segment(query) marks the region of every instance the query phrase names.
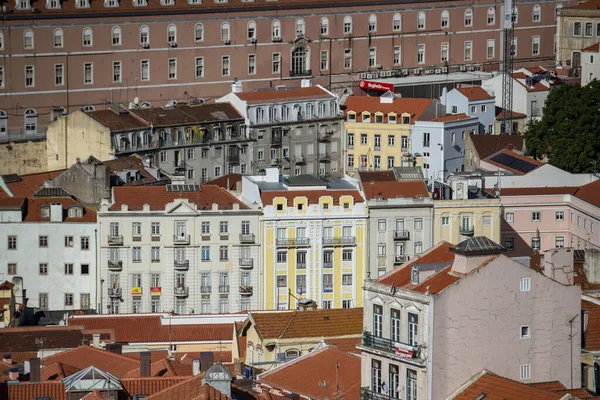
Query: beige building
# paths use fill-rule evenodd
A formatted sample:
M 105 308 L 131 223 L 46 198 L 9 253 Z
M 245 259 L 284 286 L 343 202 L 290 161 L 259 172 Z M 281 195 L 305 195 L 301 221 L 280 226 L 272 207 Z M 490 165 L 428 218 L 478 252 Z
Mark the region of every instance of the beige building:
M 465 171 L 472 172 L 480 168 L 480 161 L 485 159 L 493 154 L 506 148 L 521 151 L 525 150 L 522 136 L 516 135 L 484 135 L 468 134 L 465 139 Z M 523 114 L 523 121 L 525 121 L 525 117 Z M 499 114 L 501 119 L 501 114 Z
M 589 1 L 567 7 L 557 8 L 558 15 L 556 29 L 556 61 L 566 67 L 578 69 L 582 64 L 582 50 L 598 42 L 600 35 L 600 1 L 596 0 Z
M 0 327 L 6 327 L 13 326 L 14 317 L 15 309 L 16 311 L 15 297 L 13 292 L 14 284 L 5 280 L 4 282 L 0 284 Z

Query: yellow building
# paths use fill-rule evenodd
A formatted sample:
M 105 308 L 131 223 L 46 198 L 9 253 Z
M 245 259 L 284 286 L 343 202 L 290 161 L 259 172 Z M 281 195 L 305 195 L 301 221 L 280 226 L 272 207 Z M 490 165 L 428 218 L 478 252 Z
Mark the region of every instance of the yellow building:
M 300 175 L 280 180 L 278 168 L 266 168 L 266 176 L 244 177 L 242 183 L 242 197 L 245 202 L 261 204 L 263 211 L 261 221 L 262 241 L 262 254 L 260 303 L 262 309 L 294 309 L 298 300 L 305 298 L 314 300 L 323 308 L 350 308 L 362 305 L 362 283 L 366 275 L 367 263 L 367 222 L 368 216 L 366 203 L 360 192 L 349 180 L 338 180 L 327 183 L 311 175 Z
M 437 116 L 438 100 L 426 99 L 400 98 L 389 92 L 379 97 L 351 96 L 344 102 L 346 119 L 345 141 L 347 152 L 345 156 L 345 169 L 351 176 L 355 170 L 366 171 L 388 170 L 396 166 L 422 166 L 423 161 L 422 156 L 415 157 L 411 152 L 411 127 L 415 121 L 422 119 L 428 120 Z
M 13 283 L 6 281 L 2 282 L 4 283 L 0 283 L 0 327 L 7 327 L 14 326 L 16 321 L 14 315 L 16 308 L 15 299 L 13 289 L 15 285 Z
M 482 198 L 478 199 L 434 200 L 434 220 L 433 243 L 438 243 L 441 241 L 446 241 L 453 244 L 457 244 L 470 237 L 477 236 L 485 236 L 497 243 L 500 243 L 501 205 L 499 198 Z

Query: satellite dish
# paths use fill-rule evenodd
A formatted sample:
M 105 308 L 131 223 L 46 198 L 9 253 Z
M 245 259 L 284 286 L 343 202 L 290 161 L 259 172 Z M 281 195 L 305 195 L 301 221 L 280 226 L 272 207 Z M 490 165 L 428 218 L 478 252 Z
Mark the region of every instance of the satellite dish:
M 136 105 L 140 104 L 139 103 L 139 97 L 136 97 L 133 99 L 133 103 Z
M 169 100 L 167 104 L 166 105 L 167 108 L 172 108 L 176 106 L 177 104 L 178 103 L 174 100 Z

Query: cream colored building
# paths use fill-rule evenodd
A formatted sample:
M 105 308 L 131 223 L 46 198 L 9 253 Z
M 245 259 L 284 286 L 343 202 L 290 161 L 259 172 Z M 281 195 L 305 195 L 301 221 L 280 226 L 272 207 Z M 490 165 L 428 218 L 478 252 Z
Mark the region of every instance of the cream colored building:
M 433 243 L 438 243 L 441 241 L 446 241 L 453 244 L 457 244 L 470 237 L 477 236 L 484 236 L 496 242 L 500 242 L 501 212 L 501 206 L 500 199 L 496 198 L 488 199 L 468 199 L 446 200 L 434 200 L 433 215 L 434 213 Z

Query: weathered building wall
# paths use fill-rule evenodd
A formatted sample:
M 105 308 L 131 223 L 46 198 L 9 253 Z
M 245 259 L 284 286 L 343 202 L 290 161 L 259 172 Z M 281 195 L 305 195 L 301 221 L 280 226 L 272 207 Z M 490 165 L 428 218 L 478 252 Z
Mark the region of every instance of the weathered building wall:
M 48 170 L 45 141 L 28 141 L 26 142 L 0 144 L 0 174 L 28 174 L 42 172 Z

